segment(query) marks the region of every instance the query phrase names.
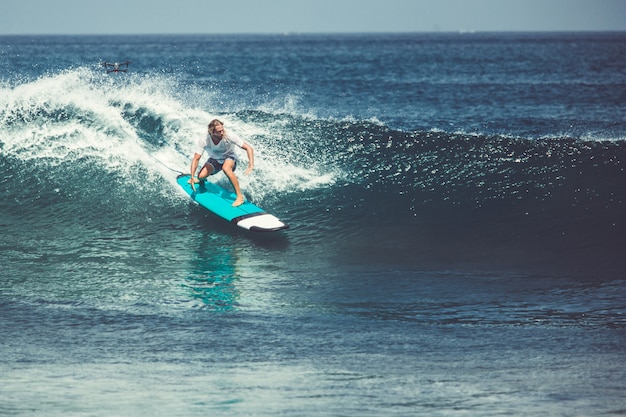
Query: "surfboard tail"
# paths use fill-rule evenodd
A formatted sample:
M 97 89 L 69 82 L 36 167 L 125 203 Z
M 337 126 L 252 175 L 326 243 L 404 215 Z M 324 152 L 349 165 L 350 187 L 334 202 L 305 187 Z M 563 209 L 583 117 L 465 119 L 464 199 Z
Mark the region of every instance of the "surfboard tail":
M 244 229 L 257 232 L 271 232 L 288 229 L 289 226 L 274 216 L 267 213 L 253 213 L 232 219 L 231 222 Z

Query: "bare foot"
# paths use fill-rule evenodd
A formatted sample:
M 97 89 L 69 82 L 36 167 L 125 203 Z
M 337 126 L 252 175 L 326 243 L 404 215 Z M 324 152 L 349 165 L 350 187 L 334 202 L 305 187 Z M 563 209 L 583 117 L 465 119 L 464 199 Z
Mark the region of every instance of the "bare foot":
M 242 197 L 237 197 L 237 199 L 233 202 L 232 207 L 237 207 L 243 204 L 244 202 L 244 198 Z

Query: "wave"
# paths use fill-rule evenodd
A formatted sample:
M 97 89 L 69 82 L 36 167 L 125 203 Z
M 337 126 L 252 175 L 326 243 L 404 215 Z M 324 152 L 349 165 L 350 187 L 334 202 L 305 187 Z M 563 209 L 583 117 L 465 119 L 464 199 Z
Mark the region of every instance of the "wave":
M 67 220 L 80 213 L 98 211 L 105 221 L 127 213 L 140 214 L 143 220 L 157 216 L 175 219 L 186 199 L 176 191 L 175 172 L 187 172 L 195 140 L 205 131 L 207 122 L 216 116 L 252 143 L 257 152 L 255 174 L 241 179 L 247 197 L 278 213 L 292 225 L 293 242 L 311 249 L 324 243 L 329 258 L 358 263 L 364 256 L 371 261 L 394 262 L 535 265 L 616 273 L 626 266 L 621 258 L 626 246 L 624 217 L 626 142 L 619 140 L 586 140 L 564 137 L 533 139 L 432 130 L 409 132 L 392 129 L 376 120 L 326 119 L 299 112 L 288 97 L 283 107 L 277 104 L 227 113 L 212 112 L 214 93 L 210 89 L 177 83 L 175 79 L 157 75 L 109 77 L 82 67 L 3 89 L 0 95 L 0 146 L 4 212 L 35 220 L 39 207 L 53 203 L 68 208 Z
M 3 87 L 0 102 L 0 144 L 3 154 L 23 161 L 32 160 L 51 166 L 87 158 L 95 160 L 101 170 L 111 173 L 126 171 L 126 177 L 132 180 L 131 170 L 138 163 L 145 169 L 144 177 L 156 174 L 170 179 L 172 171 L 187 171 L 196 139 L 205 132 L 208 121 L 217 116 L 224 118 L 228 126 L 245 137 L 274 136 L 262 127 L 244 123 L 235 115 L 212 114 L 196 106 L 199 101 L 211 102 L 211 94 L 197 88 L 182 87 L 173 79 L 156 75 L 119 78 L 107 76 L 84 68 L 49 76 L 11 88 Z M 289 164 L 291 157 L 267 147 L 262 142 L 257 145 L 260 156 L 257 166 L 265 188 L 253 182 L 248 188 L 256 192 L 255 197 L 262 199 L 265 193 L 278 192 L 288 188 L 304 189 L 333 179 L 304 167 Z M 272 164 L 264 164 L 264 159 L 281 160 L 282 171 L 275 170 Z
M 595 276 L 619 275 L 624 265 L 621 254 L 626 248 L 626 226 L 623 216 L 626 199 L 626 180 L 623 163 L 626 159 L 626 143 L 622 141 L 586 140 L 564 137 L 532 139 L 434 131 L 402 132 L 374 122 L 346 120 L 313 120 L 296 116 L 249 111 L 238 115 L 251 122 L 279 126 L 289 152 L 306 154 L 325 171 L 340 171 L 336 183 L 325 189 L 308 191 L 302 195 L 299 206 L 285 205 L 296 220 L 287 219 L 292 223 L 303 222 L 310 243 L 335 247 L 333 259 L 343 263 L 379 262 L 400 265 L 407 262 L 421 265 L 461 265 L 465 268 L 513 268 L 585 273 Z M 349 242 L 340 244 L 329 242 L 329 238 Z

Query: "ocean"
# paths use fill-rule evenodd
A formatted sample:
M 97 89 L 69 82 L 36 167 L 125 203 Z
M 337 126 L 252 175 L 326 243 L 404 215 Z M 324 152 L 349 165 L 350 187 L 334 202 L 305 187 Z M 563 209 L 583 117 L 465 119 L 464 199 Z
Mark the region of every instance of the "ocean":
M 626 33 L 417 33 L 413 34 L 341 34 L 73 36 L 0 36 L 0 416 L 618 416 L 626 413 Z M 255 147 L 255 170 L 245 177 L 246 155 L 242 153 L 238 172 L 245 197 L 290 225 L 288 230 L 262 235 L 238 229 L 193 203 L 176 184 L 176 175 L 188 172 L 194 146 L 214 117 Z M 128 62 L 127 72 L 108 73 L 102 63 Z M 230 187 L 221 173 L 210 180 Z

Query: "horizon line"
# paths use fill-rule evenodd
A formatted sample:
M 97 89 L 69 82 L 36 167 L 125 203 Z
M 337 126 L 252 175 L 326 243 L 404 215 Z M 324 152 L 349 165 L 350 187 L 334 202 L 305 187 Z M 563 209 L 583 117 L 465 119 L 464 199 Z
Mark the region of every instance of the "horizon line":
M 63 32 L 55 33 L 0 33 L 0 36 L 202 36 L 209 35 L 232 36 L 291 36 L 314 35 L 360 35 L 425 34 L 457 34 L 461 35 L 482 34 L 513 34 L 552 33 L 556 34 L 563 33 L 626 33 L 626 29 L 569 29 L 565 30 L 541 29 L 535 29 L 531 30 L 454 30 L 446 31 L 442 30 L 406 31 L 332 31 L 306 32 L 294 32 L 290 31 L 284 32 L 124 32 L 108 33 L 104 32 L 86 33 L 67 33 Z

